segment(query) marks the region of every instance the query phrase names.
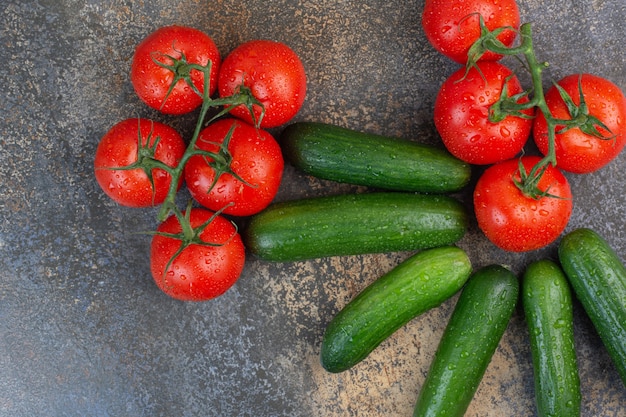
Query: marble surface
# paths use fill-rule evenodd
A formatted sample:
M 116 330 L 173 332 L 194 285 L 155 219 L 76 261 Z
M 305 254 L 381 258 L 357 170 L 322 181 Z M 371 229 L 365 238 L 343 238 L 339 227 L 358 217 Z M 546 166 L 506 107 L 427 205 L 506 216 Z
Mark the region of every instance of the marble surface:
M 160 293 L 149 274 L 149 238 L 136 232 L 155 228 L 155 211 L 120 208 L 103 195 L 92 176 L 93 155 L 100 137 L 115 123 L 130 116 L 150 117 L 169 123 L 189 138 L 195 117 L 163 117 L 147 109 L 135 97 L 127 75 L 134 46 L 151 31 L 162 25 L 183 24 L 200 28 L 214 38 L 223 56 L 244 40 L 268 38 L 288 43 L 302 58 L 308 74 L 308 96 L 296 120 L 313 120 L 440 145 L 431 119 L 437 86 L 458 67 L 432 50 L 419 25 L 424 0 L 406 1 L 217 0 L 149 1 L 107 0 L 4 0 L 0 6 L 0 51 L 2 96 L 0 112 L 0 417 L 64 416 L 253 416 L 258 417 L 409 416 L 456 298 L 408 323 L 352 370 L 336 375 L 325 372 L 318 362 L 324 324 L 359 291 L 409 255 L 400 253 L 323 259 L 285 264 L 266 263 L 250 256 L 240 281 L 224 296 L 206 303 L 181 303 Z M 545 82 L 571 73 L 594 72 L 626 89 L 625 4 L 622 0 L 519 0 L 522 21 L 533 23 L 537 55 L 550 63 Z M 534 416 L 532 371 L 526 323 L 518 307 L 468 411 L 467 416 Z M 576 199 L 569 229 L 591 227 L 603 235 L 626 261 L 626 195 L 624 191 L 626 152 L 602 171 L 584 176 L 568 175 Z M 575 304 L 575 333 L 583 396 L 582 415 L 588 417 L 626 416 L 626 390 L 585 313 Z M 473 223 L 460 243 L 477 267 L 500 262 L 519 275 L 532 260 L 555 256 L 555 246 L 525 254 L 504 253 L 491 245 Z M 356 187 L 309 178 L 288 165 L 278 200 L 361 191 Z M 469 205 L 470 187 L 457 196 Z

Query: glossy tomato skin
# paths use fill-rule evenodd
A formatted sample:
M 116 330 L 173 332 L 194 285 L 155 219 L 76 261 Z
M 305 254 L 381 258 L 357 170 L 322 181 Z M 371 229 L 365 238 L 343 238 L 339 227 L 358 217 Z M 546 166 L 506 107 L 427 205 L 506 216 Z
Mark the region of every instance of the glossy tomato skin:
M 474 192 L 474 208 L 479 227 L 491 242 L 502 249 L 513 252 L 524 252 L 541 248 L 555 241 L 565 228 L 569 220 L 572 209 L 572 196 L 569 184 L 565 176 L 557 168 L 550 166 L 545 172 L 538 185 L 540 190 L 544 191 L 549 188 L 549 193 L 560 198 L 546 196 L 537 200 L 523 194 L 512 181 L 515 176 L 519 181 L 518 169 L 519 159 L 514 159 L 496 164 L 486 169 L 477 182 Z M 530 171 L 540 158 L 535 156 L 526 156 L 521 159 L 526 170 Z
M 510 159 L 519 154 L 530 136 L 533 123 L 531 119 L 510 115 L 501 121 L 494 123 L 489 120 L 490 107 L 499 99 L 506 81 L 509 97 L 517 94 L 523 91 L 520 82 L 510 69 L 498 62 L 486 61 L 477 63 L 480 72 L 474 67 L 465 76 L 465 68 L 461 68 L 450 76 L 443 84 L 436 98 L 434 109 L 434 123 L 447 149 L 458 158 L 471 164 L 481 165 L 494 163 Z M 529 110 L 524 113 L 529 117 L 533 115 L 533 110 Z M 524 97 L 517 102 L 527 102 L 528 98 Z
M 281 182 L 284 166 L 284 161 L 280 147 L 272 135 L 263 129 L 258 129 L 247 123 L 233 118 L 220 120 L 210 125 L 201 132 L 196 143 L 197 148 L 216 153 L 219 148 L 216 143 L 222 144 L 230 129 L 234 129 L 228 147 L 232 159 L 230 167 L 235 174 L 245 181 L 244 182 L 229 173 L 222 174 L 213 188 L 208 192 L 215 178 L 216 172 L 203 156 L 194 156 L 190 158 L 184 170 L 187 187 L 195 200 L 204 206 L 215 211 L 223 209 L 223 213 L 238 216 L 245 216 L 256 214 L 269 205 L 278 191 Z M 229 203 L 233 204 L 224 209 Z
M 590 74 L 573 74 L 565 77 L 557 83 L 568 93 L 576 105 L 580 105 L 579 80 L 582 84 L 583 94 L 590 115 L 594 116 L 610 129 L 610 133 L 603 129 L 599 129 L 602 135 L 610 139 L 605 140 L 588 135 L 577 128 L 570 129 L 562 133 L 557 133 L 555 139 L 555 149 L 558 168 L 566 171 L 579 174 L 589 173 L 599 170 L 613 160 L 622 150 L 626 144 L 626 99 L 619 87 L 604 78 Z M 553 86 L 545 94 L 546 102 L 553 117 L 566 120 L 571 118 L 569 111 L 558 90 Z M 548 133 L 546 120 L 543 114 L 538 114 L 534 124 L 533 138 L 540 151 L 545 154 L 548 150 Z M 558 132 L 563 126 L 557 126 Z
M 97 182 L 105 193 L 120 205 L 131 207 L 148 207 L 162 203 L 166 197 L 171 183 L 171 175 L 164 170 L 156 168 L 151 171 L 153 176 L 154 190 L 144 170 L 137 168 L 126 170 L 112 168 L 129 166 L 136 162 L 138 157 L 139 131 L 144 146 L 153 146 L 156 140 L 160 138 L 153 157 L 171 167 L 177 166 L 185 151 L 186 146 L 180 134 L 172 128 L 162 123 L 145 119 L 130 118 L 122 121 L 113 126 L 102 138 L 96 150 L 94 163 L 95 175 Z
M 173 298 L 183 301 L 204 301 L 212 299 L 221 295 L 231 288 L 240 276 L 245 262 L 245 251 L 241 238 L 233 224 L 222 216 L 217 216 L 205 229 L 200 235 L 203 242 L 223 244 L 219 246 L 207 246 L 195 244 L 188 245 L 179 255 L 175 256 L 181 244 L 181 240 L 159 235 L 154 236 L 151 245 L 151 255 L 150 259 L 151 271 L 154 281 L 161 290 Z M 190 215 L 190 222 L 192 227 L 197 227 L 208 221 L 214 213 L 201 208 L 192 208 Z M 181 232 L 181 226 L 177 218 L 173 214 L 157 227 L 157 232 L 177 234 Z M 175 255 L 173 261 L 165 271 L 168 263 Z
M 178 115 L 191 112 L 202 104 L 202 98 L 183 79 L 179 79 L 168 97 L 167 93 L 176 75 L 170 70 L 157 65 L 154 60 L 161 62 L 168 65 L 172 65 L 174 61 L 166 56 L 180 59 L 184 53 L 187 62 L 204 66 L 210 61 L 212 62 L 209 95 L 216 91 L 217 79 L 221 59 L 217 46 L 211 38 L 200 30 L 188 27 L 175 25 L 158 28 L 137 45 L 132 61 L 130 74 L 131 82 L 137 95 L 149 106 L 166 114 Z M 191 70 L 189 74 L 193 83 L 200 92 L 204 91 L 204 77 L 201 71 Z
M 422 16 L 422 26 L 429 42 L 442 54 L 459 63 L 463 64 L 467 62 L 468 50 L 476 40 L 480 37 L 479 14 L 483 17 L 486 27 L 491 31 L 500 27 L 511 27 L 519 30 L 520 22 L 520 16 L 516 0 L 426 0 Z M 511 46 L 517 35 L 514 30 L 505 30 L 497 38 L 507 46 Z M 480 60 L 499 60 L 501 56 L 487 51 Z
M 254 96 L 263 104 L 265 111 L 260 127 L 265 128 L 277 127 L 284 124 L 293 118 L 302 107 L 306 94 L 306 75 L 304 67 L 298 55 L 285 44 L 269 40 L 252 40 L 238 46 L 225 58 L 220 70 L 218 81 L 218 90 L 221 97 L 229 96 L 235 93 L 242 84 L 249 88 Z M 243 106 L 238 106 L 231 110 L 231 114 L 252 124 L 252 118 L 248 109 Z M 261 113 L 260 106 L 255 106 L 254 110 L 257 120 Z

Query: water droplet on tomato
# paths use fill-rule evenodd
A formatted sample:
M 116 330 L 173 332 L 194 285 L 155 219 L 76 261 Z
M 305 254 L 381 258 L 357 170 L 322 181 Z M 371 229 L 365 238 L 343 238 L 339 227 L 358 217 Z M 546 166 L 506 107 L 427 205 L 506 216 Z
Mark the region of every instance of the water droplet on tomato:
M 503 126 L 500 129 L 500 134 L 504 137 L 509 137 L 511 133 L 510 131 L 507 127 Z
M 470 143 L 475 143 L 481 140 L 481 136 L 477 134 L 472 136 L 469 139 Z

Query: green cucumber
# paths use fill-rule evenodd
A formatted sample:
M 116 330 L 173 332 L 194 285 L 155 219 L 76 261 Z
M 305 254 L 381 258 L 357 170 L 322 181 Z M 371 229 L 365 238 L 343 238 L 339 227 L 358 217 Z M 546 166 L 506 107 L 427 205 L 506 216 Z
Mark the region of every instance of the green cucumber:
M 615 252 L 604 239 L 594 231 L 586 228 L 581 228 L 573 231 L 564 236 L 559 245 L 559 259 L 576 295 L 591 320 L 615 365 L 622 380 L 626 385 L 626 268 Z
M 444 193 L 458 191 L 468 184 L 471 174 L 470 165 L 456 158 L 443 149 L 402 139 L 360 132 L 328 124 L 311 122 L 299 122 L 287 126 L 280 137 L 281 144 L 286 160 L 299 169 L 308 174 L 319 178 L 389 190 L 434 193 Z
M 390 192 L 371 193 L 330 196 L 276 203 L 251 218 L 243 236 L 247 248 L 259 258 L 271 261 L 292 261 L 333 256 L 415 250 L 453 244 L 465 234 L 468 222 L 466 210 L 460 202 L 449 196 Z
M 426 379 L 421 389 L 414 411 L 414 417 L 434 416 L 459 417 L 464 415 L 507 327 L 518 300 L 519 290 L 519 282 L 515 275 L 507 269 L 498 265 L 490 265 L 479 270 L 470 277 L 459 298 L 441 339 Z
M 529 330 L 534 370 L 535 394 L 538 416 L 544 417 L 553 416 L 565 417 L 572 416 L 580 417 L 581 391 L 574 341 L 572 297 L 569 284 L 563 271 L 556 263 L 549 260 L 540 260 L 530 264 L 525 271 L 522 284 L 522 302 Z
M 364 359 L 381 343 L 397 330 L 417 316 L 441 304 L 460 290 L 471 274 L 471 263 L 465 252 L 454 246 L 447 246 L 418 252 L 369 285 L 341 310 L 328 325 L 323 338 L 320 357 L 322 365 L 329 372 L 337 373 L 349 369 Z

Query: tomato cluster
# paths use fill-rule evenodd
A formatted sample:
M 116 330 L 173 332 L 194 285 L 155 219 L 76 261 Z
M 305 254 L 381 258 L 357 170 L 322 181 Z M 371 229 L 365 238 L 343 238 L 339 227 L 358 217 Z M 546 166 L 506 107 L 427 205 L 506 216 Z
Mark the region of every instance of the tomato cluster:
M 180 115 L 199 110 L 195 133 L 188 143 L 172 128 L 156 120 L 130 118 L 115 125 L 103 136 L 96 151 L 94 164 L 96 180 L 105 193 L 119 204 L 130 207 L 160 206 L 159 217 L 160 223 L 153 234 L 151 253 L 151 272 L 157 286 L 173 298 L 188 301 L 204 301 L 221 295 L 236 282 L 244 268 L 245 249 L 235 223 L 224 216 L 249 216 L 262 210 L 274 199 L 282 179 L 284 160 L 278 143 L 266 129 L 278 126 L 292 119 L 302 106 L 306 93 L 306 74 L 298 55 L 284 43 L 268 40 L 252 40 L 238 46 L 222 61 L 217 46 L 208 35 L 197 29 L 183 26 L 168 26 L 157 29 L 136 46 L 129 77 L 137 96 L 148 106 L 168 115 Z M 176 207 L 175 196 L 185 182 L 193 200 L 184 211 Z
M 187 142 L 172 128 L 156 120 L 130 118 L 115 125 L 103 136 L 96 152 L 94 164 L 96 180 L 106 194 L 121 205 L 132 207 L 160 206 L 159 225 L 154 233 L 151 260 L 153 277 L 159 287 L 176 299 L 200 301 L 216 297 L 232 286 L 243 270 L 245 251 L 235 224 L 223 216 L 250 216 L 263 210 L 274 199 L 281 182 L 284 165 L 281 149 L 267 129 L 283 125 L 298 113 L 306 96 L 306 74 L 298 55 L 283 43 L 267 40 L 252 40 L 239 45 L 222 60 L 216 44 L 206 33 L 190 27 L 168 26 L 155 30 L 136 46 L 129 77 L 137 96 L 148 106 L 170 116 L 200 111 L 193 137 Z M 459 159 L 485 168 L 474 189 L 474 209 L 479 227 L 494 244 L 503 249 L 518 252 L 537 249 L 555 241 L 567 225 L 573 207 L 570 187 L 563 171 L 579 174 L 594 172 L 612 161 L 626 145 L 626 98 L 616 84 L 593 74 L 568 75 L 544 92 L 541 73 L 546 66 L 535 59 L 528 25 L 521 25 L 516 0 L 485 1 L 426 0 L 421 22 L 428 39 L 439 52 L 463 65 L 443 83 L 435 100 L 434 123 L 448 151 Z M 525 90 L 515 73 L 501 62 L 504 56 L 524 57 L 532 79 L 532 87 Z M 175 197 L 184 183 L 195 203 L 182 210 L 177 207 Z M 527 155 L 524 149 L 532 136 L 541 156 Z
M 533 51 L 529 25 L 520 25 L 520 14 L 515 0 L 486 1 L 482 0 L 426 0 L 422 20 L 422 26 L 429 41 L 440 53 L 465 66 L 450 76 L 442 85 L 435 101 L 434 122 L 445 146 L 455 156 L 469 163 L 483 166 L 485 170 L 478 180 L 474 193 L 474 207 L 479 227 L 496 246 L 509 251 L 520 252 L 538 249 L 555 241 L 567 225 L 572 209 L 572 197 L 567 178 L 562 171 L 578 174 L 586 174 L 599 170 L 613 160 L 626 145 L 626 99 L 622 91 L 609 80 L 590 74 L 572 74 L 561 79 L 544 93 L 541 74 L 546 65 L 537 61 Z M 532 81 L 531 88 L 524 90 L 515 74 L 499 61 L 507 55 L 525 59 Z M 542 157 L 526 154 L 525 147 L 532 137 Z

